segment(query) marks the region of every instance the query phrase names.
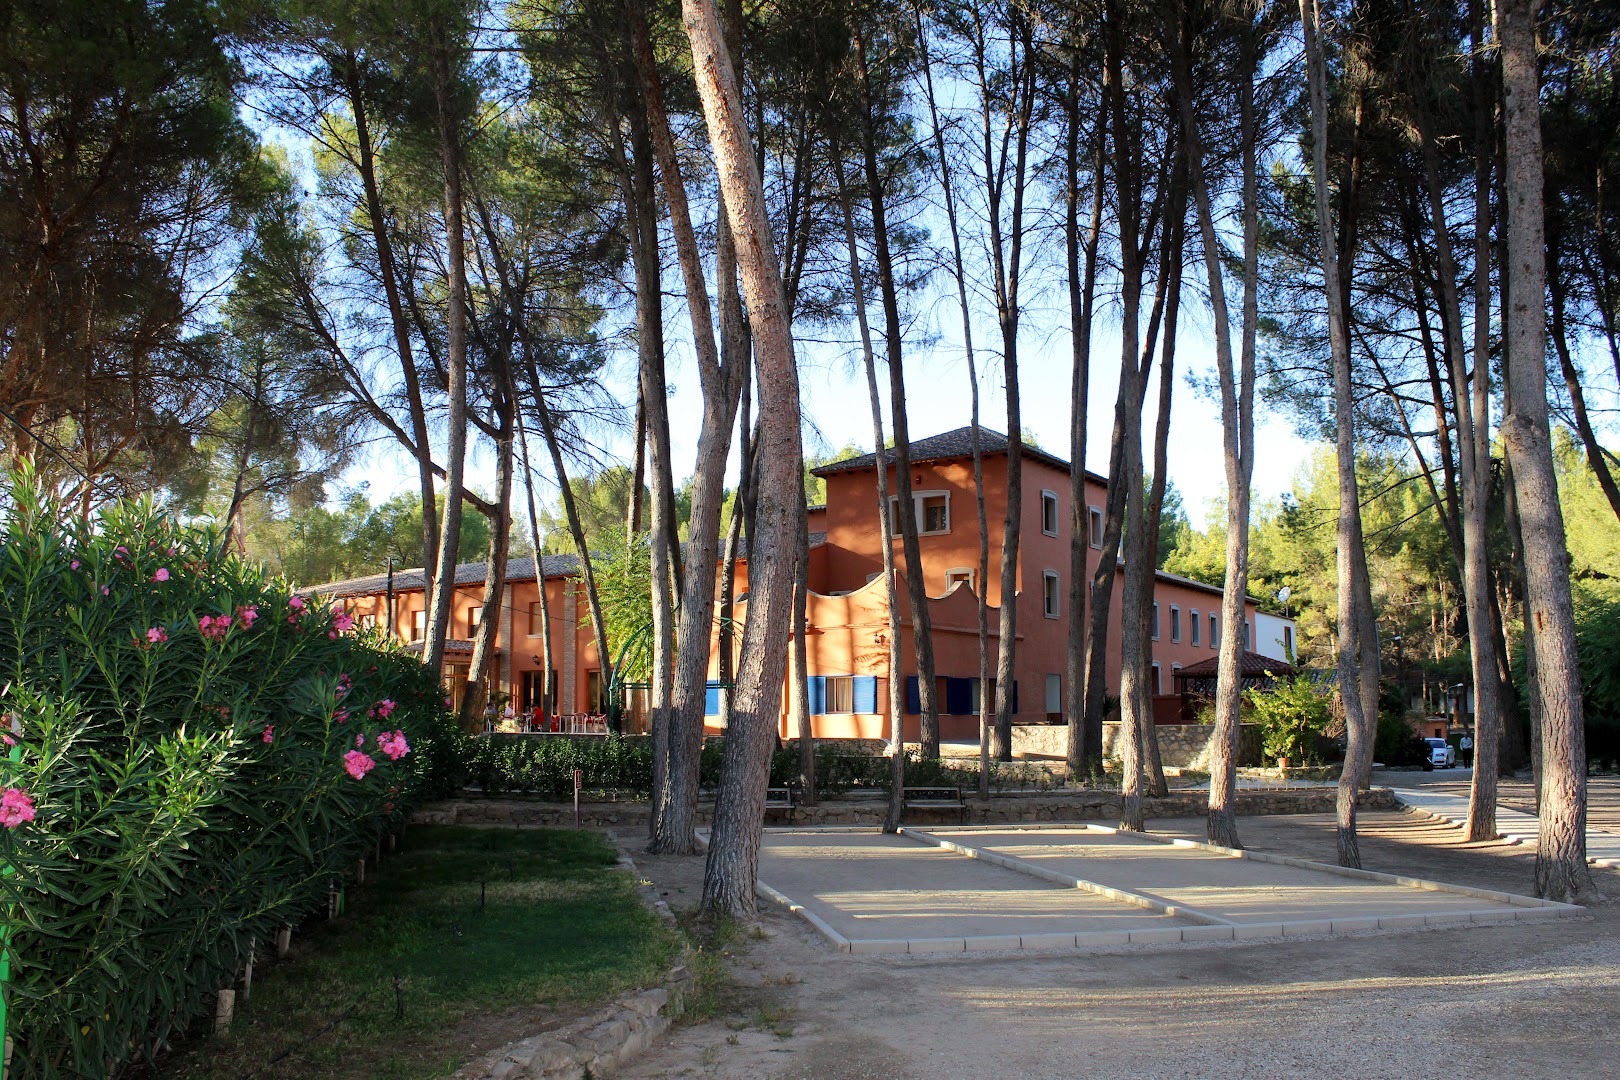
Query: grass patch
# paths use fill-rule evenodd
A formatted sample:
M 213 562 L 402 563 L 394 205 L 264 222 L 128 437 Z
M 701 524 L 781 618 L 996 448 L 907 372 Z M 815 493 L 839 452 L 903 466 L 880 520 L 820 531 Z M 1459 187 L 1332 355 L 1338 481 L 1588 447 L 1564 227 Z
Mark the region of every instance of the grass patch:
M 658 983 L 680 949 L 675 932 L 643 905 L 629 876 L 612 868 L 616 852 L 599 834 L 590 831 L 423 827 L 411 829 L 401 852 L 387 860 L 364 889 L 350 889 L 346 917 L 296 936 L 290 958 L 259 970 L 250 1004 L 240 1006 L 230 1034 L 197 1037 L 166 1062 L 160 1073 L 172 1080 L 280 1080 L 309 1077 L 337 1080 L 391 1080 L 446 1075 L 466 1060 L 627 989 Z

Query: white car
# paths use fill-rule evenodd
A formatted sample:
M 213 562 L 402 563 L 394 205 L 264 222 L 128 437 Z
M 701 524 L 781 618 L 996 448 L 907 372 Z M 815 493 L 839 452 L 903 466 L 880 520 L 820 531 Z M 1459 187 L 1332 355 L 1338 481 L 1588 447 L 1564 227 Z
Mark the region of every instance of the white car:
M 1428 737 L 1423 740 L 1428 746 L 1430 755 L 1425 769 L 1450 768 L 1456 765 L 1456 750 L 1444 739 L 1437 737 Z

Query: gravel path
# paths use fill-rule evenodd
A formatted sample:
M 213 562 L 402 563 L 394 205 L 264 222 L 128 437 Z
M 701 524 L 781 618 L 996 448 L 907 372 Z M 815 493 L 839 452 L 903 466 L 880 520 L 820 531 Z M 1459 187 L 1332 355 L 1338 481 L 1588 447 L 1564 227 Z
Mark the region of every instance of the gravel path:
M 621 1076 L 793 1080 L 1112 1077 L 1406 1077 L 1450 1073 L 1488 1077 L 1560 1077 L 1613 1074 L 1612 1025 L 1620 1010 L 1620 883 L 1620 871 L 1593 871 L 1610 904 L 1594 908 L 1592 917 L 1519 925 L 1154 948 L 1138 946 L 1097 954 L 977 954 L 948 958 L 839 955 L 798 919 L 772 911 L 730 960 L 735 981 L 716 1020 L 680 1029 Z M 1460 844 L 1457 830 L 1393 810 L 1362 815 L 1362 848 L 1367 867 L 1522 893 L 1530 889 L 1533 859 L 1520 847 Z M 1240 833 L 1252 848 L 1330 860 L 1334 846 L 1330 815 L 1240 819 Z M 638 865 L 677 908 L 696 902 L 703 860 L 637 856 Z M 1201 820 L 1152 822 L 1156 830 L 1202 838 Z

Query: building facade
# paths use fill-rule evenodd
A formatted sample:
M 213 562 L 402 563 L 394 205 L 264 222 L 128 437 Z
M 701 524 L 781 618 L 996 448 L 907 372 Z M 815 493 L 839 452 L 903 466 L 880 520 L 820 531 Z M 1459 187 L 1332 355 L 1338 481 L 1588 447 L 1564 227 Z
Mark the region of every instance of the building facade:
M 906 738 L 917 738 L 919 704 L 912 614 L 905 580 L 897 581 L 901 626 L 900 671 L 889 670 L 889 605 L 883 575 L 876 469 L 887 468 L 891 493 L 896 487 L 891 453 L 837 461 L 814 471 L 826 484 L 826 504 L 812 508 L 806 645 L 812 730 L 823 738 L 882 738 L 890 732 L 889 680 L 901 678 Z M 982 587 L 989 605 L 990 654 L 999 650 L 1000 605 L 1004 602 L 999 565 L 1008 489 L 1005 436 L 981 428 L 990 561 L 988 580 L 979 581 L 979 541 L 969 428 L 963 428 L 912 443 L 911 476 L 919 532 L 920 572 L 928 599 L 942 736 L 946 740 L 976 739 L 980 685 L 976 595 Z M 1068 463 L 1030 446 L 1022 450 L 1021 532 L 1013 595 L 1016 641 L 1013 701 L 1015 724 L 1051 723 L 1064 721 L 1071 525 L 1074 519 Z M 547 557 L 538 569 L 530 559 L 512 560 L 498 636 L 499 654 L 488 677 L 520 709 L 567 714 L 603 709 L 603 667 L 594 642 L 573 557 Z M 1222 589 L 1160 571 L 1156 579 L 1149 627 L 1156 712 L 1165 722 L 1180 718 L 1174 672 L 1218 655 Z M 339 583 L 316 590 L 345 605 L 363 623 L 382 623 L 403 640 L 420 640 L 427 616 L 421 571 L 396 575 L 391 595 L 381 575 Z M 473 632 L 482 616 L 483 564 L 460 566 L 445 674 L 453 689 L 465 684 Z M 1252 650 L 1282 659 L 1293 638 L 1292 621 L 1263 611 L 1253 597 L 1245 599 L 1246 633 Z M 1088 585 L 1100 562 L 1107 480 L 1088 472 L 1082 511 Z M 541 700 L 539 587 L 543 581 L 550 615 L 551 654 L 558 700 L 548 709 Z M 1116 582 L 1107 638 L 1106 675 L 1110 694 L 1118 694 L 1120 670 L 1120 590 Z M 709 731 L 720 732 L 726 688 L 719 683 L 719 633 L 711 648 Z M 746 618 L 746 561 L 740 559 L 734 620 Z M 785 738 L 799 729 L 785 686 L 780 723 Z M 898 574 L 910 574 L 895 525 L 894 560 Z

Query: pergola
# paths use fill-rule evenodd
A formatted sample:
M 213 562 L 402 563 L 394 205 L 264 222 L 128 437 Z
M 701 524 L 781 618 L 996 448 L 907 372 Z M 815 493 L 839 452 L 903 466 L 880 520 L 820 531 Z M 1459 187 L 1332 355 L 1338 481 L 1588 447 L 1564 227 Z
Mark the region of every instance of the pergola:
M 1194 722 L 1195 707 L 1194 702 L 1200 699 L 1213 700 L 1217 687 L 1219 658 L 1216 656 L 1173 672 L 1177 693 L 1181 699 L 1182 722 L 1188 723 Z M 1290 677 L 1296 672 L 1289 663 L 1245 650 L 1240 656 L 1240 685 L 1243 690 L 1266 687 L 1276 679 Z

